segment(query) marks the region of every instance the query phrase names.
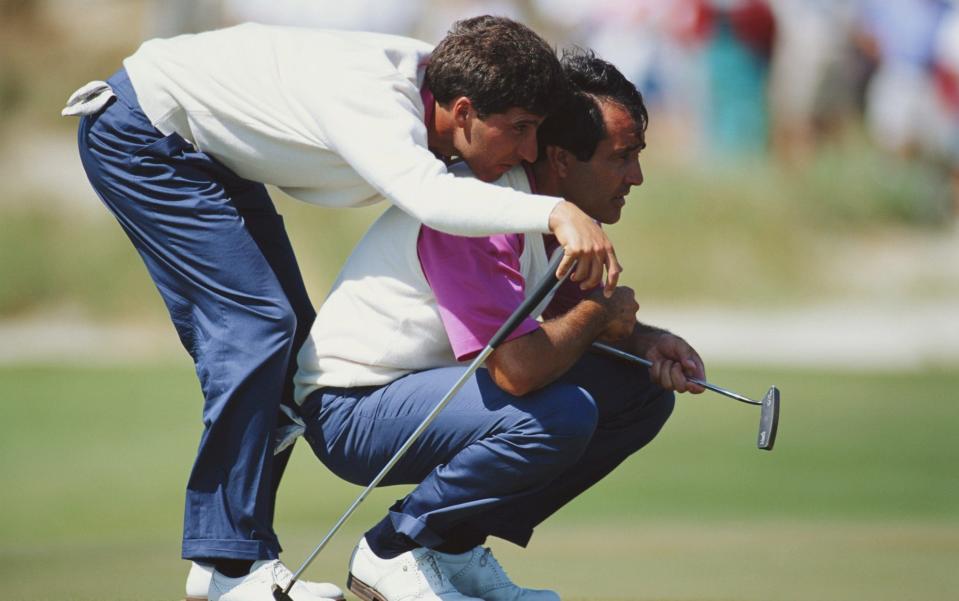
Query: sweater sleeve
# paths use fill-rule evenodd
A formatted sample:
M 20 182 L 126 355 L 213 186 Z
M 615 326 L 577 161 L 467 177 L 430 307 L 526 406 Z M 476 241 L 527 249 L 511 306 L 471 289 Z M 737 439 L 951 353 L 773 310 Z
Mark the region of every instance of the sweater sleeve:
M 450 234 L 476 236 L 524 232 L 547 233 L 549 216 L 559 199 L 525 193 L 468 178 L 458 178 L 447 171 L 446 166 L 429 151 L 419 91 L 407 81 L 396 77 L 392 80 L 381 79 L 372 83 L 356 80 L 338 83 L 338 92 L 329 95 L 317 118 L 325 140 L 333 150 L 376 190 L 398 207 L 431 228 Z

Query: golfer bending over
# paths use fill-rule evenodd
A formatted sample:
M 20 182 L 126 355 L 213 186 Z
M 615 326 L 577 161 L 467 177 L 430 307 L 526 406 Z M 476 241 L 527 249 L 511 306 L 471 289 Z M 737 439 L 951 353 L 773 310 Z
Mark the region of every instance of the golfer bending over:
M 183 557 L 216 567 L 212 597 L 235 600 L 268 598 L 274 580 L 284 583 L 290 574 L 275 560 L 281 549 L 273 529 L 275 488 L 290 452 L 274 457 L 272 439 L 282 398 L 291 396 L 295 353 L 315 317 L 283 225 L 263 184 L 274 184 L 298 199 L 326 206 L 360 206 L 384 198 L 437 230 L 467 235 L 523 231 L 555 233 L 571 258 L 581 260 L 573 277 L 582 284 L 597 284 L 606 265 L 610 294 L 620 269 L 604 233 L 572 204 L 450 175 L 442 159 L 457 155 L 470 165 L 478 180 L 493 181 L 523 159 L 536 159 L 536 129 L 566 84 L 553 49 L 528 28 L 503 18 L 479 17 L 457 23 L 435 50 L 420 41 L 384 35 L 248 25 L 145 43 L 108 82 L 92 82 L 74 94 L 63 113 L 84 115 L 79 128 L 80 155 L 91 183 L 131 239 L 163 297 L 182 342 L 194 359 L 204 397 L 203 432 L 186 494 Z M 343 596 L 338 587 L 301 584 L 291 591 L 298 601 Z M 186 596 L 206 598 L 212 570 L 193 566 Z
M 631 289 L 619 287 L 609 299 L 598 290 L 584 294 L 575 285 L 563 287 L 547 308 L 543 324 L 528 318 L 467 383 L 386 477 L 383 484 L 418 483 L 358 544 L 350 562 L 349 589 L 366 601 L 482 599 L 486 601 L 556 600 L 555 592 L 524 589 L 511 583 L 483 543 L 491 535 L 526 546 L 536 526 L 655 437 L 672 411 L 674 391 L 703 392 L 685 376 L 705 376 L 700 358 L 680 337 L 636 322 L 637 305 Z M 470 238 L 440 233 L 392 207 L 373 225 L 348 260 L 300 352 L 295 382 L 308 442 L 323 463 L 344 480 L 367 485 L 462 374 L 462 362 L 476 355 L 524 298 L 525 284 L 542 279 L 554 241 L 536 233 Z M 565 71 L 578 90 L 562 113 L 550 116 L 540 130 L 540 157 L 530 168 L 514 167 L 497 184 L 567 198 L 597 221 L 616 223 L 630 188 L 643 182 L 638 157 L 648 117 L 640 94 L 612 65 L 583 52 L 564 57 Z M 587 351 L 598 338 L 656 361 L 649 372 Z M 465 164 L 451 169 L 468 175 Z

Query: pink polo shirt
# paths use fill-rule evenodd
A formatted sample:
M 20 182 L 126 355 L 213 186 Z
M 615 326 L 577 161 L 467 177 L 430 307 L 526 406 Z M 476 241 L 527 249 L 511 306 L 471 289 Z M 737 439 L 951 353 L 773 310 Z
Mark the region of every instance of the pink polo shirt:
M 525 282 L 520 270 L 520 257 L 524 248 L 525 234 L 505 234 L 486 237 L 463 237 L 438 232 L 424 225 L 420 229 L 417 245 L 418 257 L 425 276 L 435 296 L 443 324 L 457 361 L 467 360 L 479 353 L 525 297 Z M 543 315 L 547 318 L 555 317 L 566 312 L 588 295 L 568 280 L 558 291 Z M 511 340 L 525 335 L 541 327 L 535 319 L 527 317 L 506 340 Z M 544 236 L 547 255 L 559 245 L 554 236 Z M 532 191 L 536 193 L 532 172 L 526 169 Z

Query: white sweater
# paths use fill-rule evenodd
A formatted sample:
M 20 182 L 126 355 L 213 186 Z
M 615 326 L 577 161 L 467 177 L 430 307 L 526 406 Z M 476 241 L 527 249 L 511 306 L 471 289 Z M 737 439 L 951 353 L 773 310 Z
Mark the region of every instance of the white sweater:
M 319 311 L 310 333 L 298 354 L 298 370 L 295 376 L 295 399 L 300 404 L 311 392 L 324 387 L 350 387 L 384 385 L 410 372 L 458 364 L 441 319 L 436 299 L 423 272 L 417 253 L 417 242 L 421 224 L 392 206 L 371 227 L 351 254 Z M 548 261 L 542 235 L 526 235 L 519 268 L 527 282 L 538 282 L 547 271 Z M 529 182 L 522 167 L 515 167 L 494 183 L 529 191 Z M 457 175 L 469 176 L 469 171 L 463 163 L 450 168 Z M 551 300 L 550 294 L 531 314 L 538 317 Z
M 420 88 L 431 47 L 420 41 L 391 35 L 246 24 L 221 30 L 149 41 L 123 62 L 144 111 L 156 128 L 166 135 L 176 132 L 247 179 L 274 185 L 296 198 L 320 205 L 334 207 L 363 206 L 385 198 L 429 226 L 448 233 L 470 235 L 523 232 L 548 232 L 548 216 L 558 200 L 493 186 L 471 178 L 454 178 L 428 148 Z

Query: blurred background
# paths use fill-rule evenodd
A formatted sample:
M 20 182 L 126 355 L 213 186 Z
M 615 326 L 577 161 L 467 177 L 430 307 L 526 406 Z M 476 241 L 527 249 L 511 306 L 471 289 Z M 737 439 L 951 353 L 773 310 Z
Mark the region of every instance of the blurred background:
M 511 575 L 573 598 L 707 600 L 956 598 L 959 551 L 959 215 L 959 2 L 940 0 L 527 0 L 508 1 L 428 0 L 0 0 L 0 479 L 0 597 L 14 599 L 169 599 L 181 594 L 187 565 L 178 559 L 182 493 L 200 429 L 200 394 L 190 362 L 138 257 L 87 183 L 75 149 L 75 120 L 58 116 L 69 93 L 91 79 L 106 79 L 142 41 L 250 21 L 398 33 L 436 43 L 455 19 L 486 13 L 507 15 L 527 23 L 559 48 L 584 45 L 618 66 L 644 93 L 650 112 L 644 185 L 632 193 L 621 223 L 609 228 L 625 270 L 623 282 L 637 290 L 642 320 L 684 335 L 705 357 L 711 381 L 757 397 L 773 382 L 783 390 L 783 418 L 777 451 L 761 455 L 753 445 L 758 414 L 716 396 L 680 397 L 674 417 L 658 440 L 542 528 L 528 551 L 496 546 Z M 304 205 L 272 191 L 286 222 L 314 303 L 320 303 L 349 250 L 384 207 L 337 212 Z M 293 568 L 359 490 L 330 476 L 301 444 L 281 491 L 277 524 Z M 362 531 L 403 489 L 378 491 L 307 575 L 343 582 L 349 549 Z

